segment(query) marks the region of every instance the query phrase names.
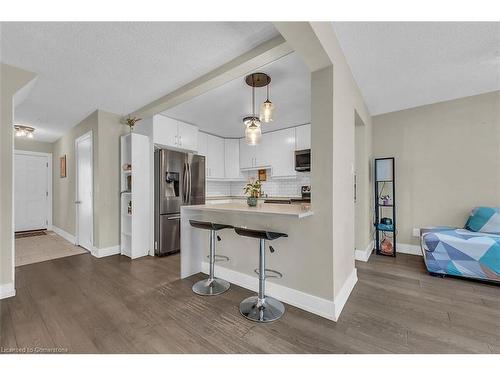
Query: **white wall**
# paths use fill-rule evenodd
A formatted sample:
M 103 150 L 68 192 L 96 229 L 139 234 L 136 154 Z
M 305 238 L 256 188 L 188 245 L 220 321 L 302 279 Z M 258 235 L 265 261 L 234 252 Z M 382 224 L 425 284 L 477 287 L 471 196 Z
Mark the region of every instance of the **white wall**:
M 439 225 L 463 226 L 471 209 L 475 206 L 482 205 L 500 207 L 500 91 L 413 108 L 373 117 L 373 144 L 375 157 L 394 156 L 396 172 L 396 194 L 398 237 L 397 242 L 418 245 L 418 238 L 412 237 L 412 228 Z

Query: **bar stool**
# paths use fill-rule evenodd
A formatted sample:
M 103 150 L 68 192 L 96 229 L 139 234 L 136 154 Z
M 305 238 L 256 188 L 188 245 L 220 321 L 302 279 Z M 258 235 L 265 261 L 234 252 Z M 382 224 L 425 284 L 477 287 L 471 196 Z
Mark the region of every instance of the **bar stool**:
M 259 268 L 255 270 L 259 277 L 259 286 L 258 295 L 249 297 L 243 300 L 240 304 L 240 313 L 249 320 L 257 322 L 271 322 L 279 319 L 284 314 L 285 308 L 283 304 L 276 299 L 265 295 L 265 282 L 267 277 L 282 277 L 282 274 L 277 271 L 266 268 L 265 254 L 266 240 L 272 241 L 281 237 L 289 237 L 284 233 L 254 230 L 245 228 L 241 228 L 235 227 L 234 229 L 238 235 L 248 237 L 259 239 Z M 275 251 L 273 247 L 269 246 L 271 254 Z
M 224 280 L 214 277 L 214 271 L 216 258 L 228 260 L 230 258 L 223 256 L 216 256 L 215 253 L 216 244 L 215 239 L 221 241 L 220 237 L 215 233 L 218 231 L 227 228 L 234 228 L 230 225 L 213 223 L 209 222 L 190 220 L 190 223 L 193 227 L 210 231 L 210 249 L 208 259 L 209 257 L 209 276 L 207 279 L 201 280 L 195 283 L 192 288 L 193 292 L 199 295 L 217 295 L 226 292 L 230 287 L 230 283 Z

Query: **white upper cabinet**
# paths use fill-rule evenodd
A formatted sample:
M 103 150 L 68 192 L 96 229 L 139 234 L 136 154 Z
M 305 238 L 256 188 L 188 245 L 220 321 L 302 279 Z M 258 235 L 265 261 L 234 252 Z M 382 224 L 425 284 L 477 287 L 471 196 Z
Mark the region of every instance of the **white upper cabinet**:
M 240 139 L 240 169 L 248 169 L 271 168 L 272 150 L 273 149 L 271 132 L 267 134 L 263 134 L 262 137 L 261 142 L 257 145 L 252 146 L 247 144 L 245 138 Z
M 197 151 L 198 147 L 198 127 L 161 115 L 157 115 L 153 117 L 153 142 L 162 146 L 192 151 Z
M 296 129 L 294 128 L 290 128 L 288 129 L 281 130 L 270 133 L 272 137 L 272 154 L 271 158 L 272 162 L 272 177 L 291 177 L 296 176 L 295 165 Z
M 162 115 L 158 115 L 153 117 L 153 143 L 161 145 L 167 147 L 177 147 L 178 125 L 177 120 L 172 119 Z
M 239 141 L 238 139 L 224 139 L 225 163 L 225 179 L 230 180 L 238 180 L 243 179 L 240 169 L 240 165 L 239 154 L 240 154 Z
M 225 175 L 225 147 L 223 138 L 207 134 L 207 141 L 206 164 L 207 170 L 206 177 L 209 179 L 224 179 Z
M 208 134 L 201 132 L 199 132 L 198 135 L 198 154 L 201 155 L 206 156 L 207 154 L 207 148 L 208 138 Z
M 295 149 L 297 150 L 301 150 L 310 149 L 311 147 L 311 125 L 309 124 L 305 124 L 307 125 L 302 125 L 295 128 L 296 130 L 296 142 Z
M 178 141 L 180 148 L 188 150 L 196 151 L 198 148 L 198 129 L 196 126 L 182 122 L 178 121 Z
M 257 146 L 251 146 L 247 144 L 245 138 L 241 138 L 240 140 L 239 138 L 240 152 L 239 158 L 240 164 L 240 168 L 243 169 L 247 169 L 252 168 L 254 167 L 254 163 L 255 149 Z

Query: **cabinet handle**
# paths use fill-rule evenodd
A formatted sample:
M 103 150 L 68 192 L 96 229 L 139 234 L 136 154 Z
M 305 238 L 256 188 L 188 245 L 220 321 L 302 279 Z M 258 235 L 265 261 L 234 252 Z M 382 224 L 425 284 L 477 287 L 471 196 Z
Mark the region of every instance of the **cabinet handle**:
M 182 136 L 180 136 L 178 137 L 179 141 L 179 145 L 183 146 L 182 145 Z
M 178 144 L 177 138 L 179 137 L 176 135 L 174 137 L 174 144 Z

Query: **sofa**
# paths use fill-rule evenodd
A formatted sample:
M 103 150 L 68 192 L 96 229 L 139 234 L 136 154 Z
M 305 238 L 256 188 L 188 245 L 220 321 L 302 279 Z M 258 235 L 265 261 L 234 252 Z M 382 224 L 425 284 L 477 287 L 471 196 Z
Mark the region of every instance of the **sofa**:
M 421 229 L 421 247 L 426 267 L 429 273 L 442 276 L 449 275 L 500 283 L 500 208 L 484 207 L 476 207 L 471 212 L 464 228 L 448 227 L 437 227 Z

